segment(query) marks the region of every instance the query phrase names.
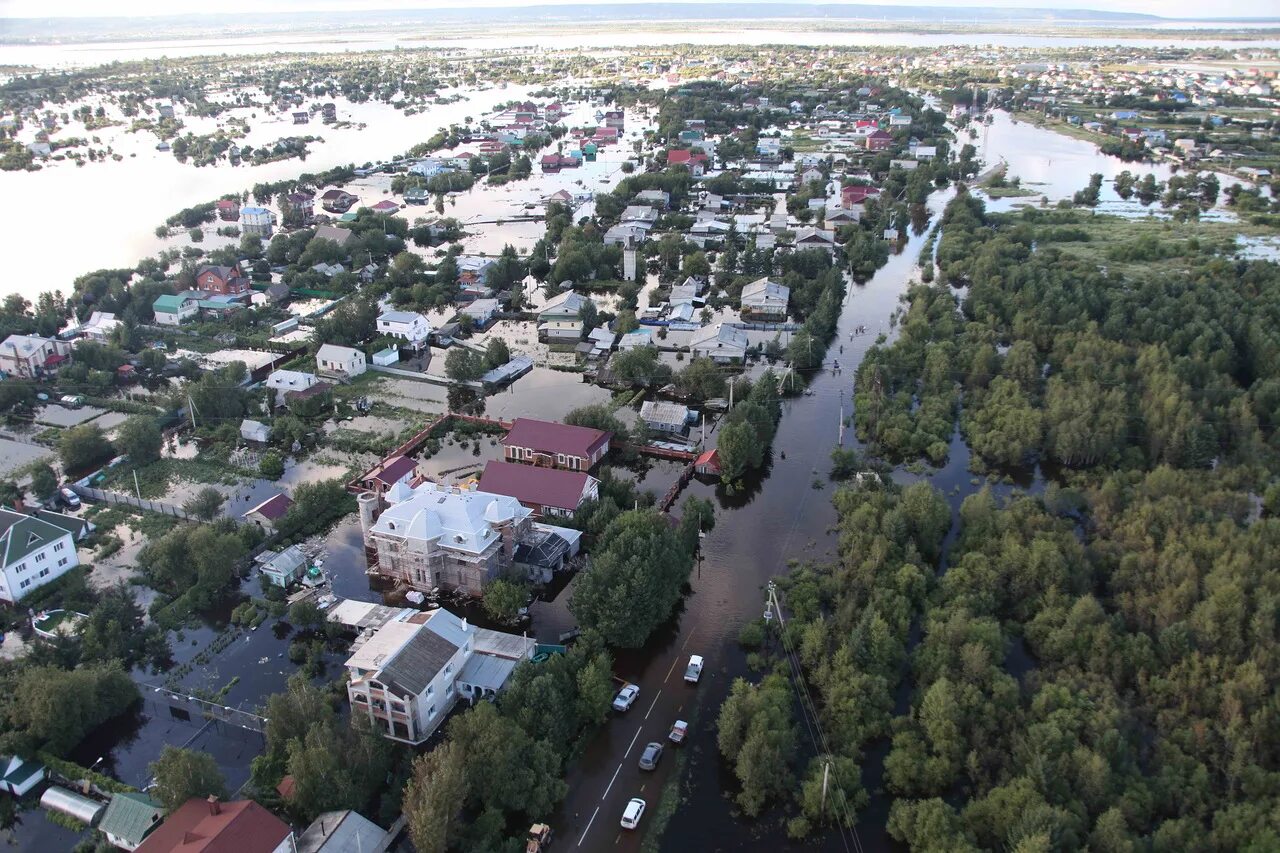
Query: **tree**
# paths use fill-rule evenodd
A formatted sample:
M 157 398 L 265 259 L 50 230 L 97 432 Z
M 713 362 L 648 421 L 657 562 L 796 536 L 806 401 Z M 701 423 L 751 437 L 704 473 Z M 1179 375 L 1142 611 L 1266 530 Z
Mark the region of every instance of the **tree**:
M 640 346 L 619 352 L 610 359 L 610 367 L 615 377 L 628 384 L 646 386 L 661 385 L 670 380 L 671 368 L 660 361 L 659 352 L 656 346 Z
M 35 464 L 31 470 L 31 492 L 38 499 L 43 500 L 52 496 L 58 490 L 58 483 L 56 475 L 51 467 L 46 464 Z
M 470 791 L 467 763 L 461 749 L 451 741 L 446 741 L 434 749 L 414 759 L 411 778 L 404 791 L 402 808 L 415 849 L 422 853 L 445 853 L 452 847 L 464 803 L 468 802 Z
M 759 685 L 753 685 L 740 678 L 735 680 L 728 698 L 722 706 L 717 724 L 717 741 L 722 756 L 731 763 L 742 787 L 735 800 L 746 814 L 754 817 L 760 813 L 769 800 L 780 797 L 792 787 L 794 777 L 790 766 L 795 759 L 796 733 L 791 711 L 793 702 L 790 688 L 784 676 L 768 675 Z
M 170 814 L 193 797 L 202 799 L 212 796 L 223 798 L 227 796 L 226 786 L 221 772 L 214 758 L 206 752 L 177 748 L 166 743 L 158 760 L 149 765 L 148 771 L 154 778 L 153 796 L 165 809 Z
M 750 423 L 743 420 L 734 420 L 724 425 L 721 429 L 717 445 L 720 461 L 722 482 L 733 483 L 741 479 L 748 470 L 760 467 L 763 461 L 764 449 L 755 430 Z
M 191 498 L 183 504 L 184 511 L 205 522 L 211 521 L 219 515 L 226 498 L 222 493 L 212 486 L 207 486 L 202 488 Z
M 266 479 L 274 481 L 283 476 L 285 472 L 285 466 L 283 460 L 279 454 L 273 451 L 269 451 L 262 456 L 259 461 L 259 474 Z
M 488 341 L 484 358 L 484 366 L 488 369 L 492 369 L 503 365 L 510 361 L 511 355 L 508 347 L 505 341 L 498 337 L 493 337 Z
M 704 356 L 695 356 L 675 377 L 675 383 L 679 390 L 698 400 L 705 400 L 723 396 L 726 392 L 726 382 L 724 374 L 711 358 Z
M 686 551 L 659 513 L 652 510 L 631 510 L 618 516 L 600 536 L 591 569 L 579 577 L 570 604 L 570 609 L 584 627 L 597 629 L 608 644 L 630 648 L 640 647 L 655 628 L 669 617 L 692 567 L 692 555 Z
M 114 450 L 98 425 L 91 423 L 64 430 L 59 440 L 59 452 L 63 468 L 68 474 L 82 472 L 111 458 Z
M 460 345 L 456 345 L 450 349 L 445 362 L 445 372 L 449 379 L 456 383 L 461 383 L 475 381 L 481 378 L 485 372 L 484 360 L 482 356 L 470 348 Z
M 60 757 L 73 749 L 86 735 L 102 723 L 124 712 L 140 698 L 137 687 L 115 662 L 104 664 L 93 664 L 68 671 L 54 666 L 31 666 L 17 672 L 5 711 L 11 731 L 16 731 L 30 738 L 29 747 L 33 749 L 42 745 Z
M 525 585 L 501 578 L 496 578 L 484 586 L 483 605 L 487 613 L 497 621 L 509 623 L 518 619 L 520 609 L 524 607 L 528 599 L 528 592 Z

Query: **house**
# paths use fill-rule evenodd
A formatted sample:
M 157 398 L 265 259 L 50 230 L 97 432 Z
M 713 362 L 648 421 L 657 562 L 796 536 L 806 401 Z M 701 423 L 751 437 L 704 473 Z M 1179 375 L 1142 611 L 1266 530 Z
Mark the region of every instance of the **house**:
M 718 449 L 713 448 L 705 451 L 698 456 L 694 464 L 696 474 L 705 476 L 716 477 L 720 476 L 722 470 L 718 453 Z
M 570 290 L 562 293 L 553 298 L 539 311 L 538 316 L 539 323 L 559 321 L 576 321 L 580 319 L 582 309 L 590 302 L 589 298 Z
M 400 455 L 395 455 L 386 458 L 367 474 L 364 483 L 365 487 L 378 495 L 382 495 L 398 484 L 411 485 L 416 476 L 417 464 L 412 458 Z
M 802 171 L 800 175 L 800 182 L 803 186 L 815 182 L 820 182 L 824 180 L 823 172 L 815 168 L 807 168 Z
M 655 226 L 660 216 L 659 211 L 649 205 L 637 204 L 626 207 L 620 217 L 620 224 L 643 229 L 647 231 Z
M 379 315 L 377 319 L 377 330 L 379 334 L 393 337 L 403 340 L 408 347 L 415 349 L 421 349 L 427 345 L 432 329 L 430 323 L 425 316 L 415 312 L 388 310 Z
M 612 437 L 611 433 L 592 428 L 526 418 L 517 418 L 508 432 L 501 440 L 504 450 L 504 457 L 507 461 L 579 471 L 589 471 L 607 454 Z
M 823 212 L 823 224 L 830 226 L 836 226 L 846 224 L 855 224 L 860 221 L 861 211 L 860 207 L 849 208 L 839 207 L 827 207 Z M 758 245 L 757 248 L 763 248 Z
M 1114 121 L 1118 121 L 1133 120 L 1139 118 L 1139 114 L 1137 111 L 1129 110 L 1116 110 L 1111 113 L 1110 118 Z
M 323 344 L 317 352 L 317 368 L 320 375 L 340 379 L 351 379 L 366 372 L 367 364 L 365 353 L 359 349 L 330 344 Z
M 917 161 L 931 160 L 937 156 L 937 146 L 927 146 L 919 145 L 914 148 L 912 153 Z
M 687 167 L 693 177 L 700 177 L 704 175 L 706 169 L 707 157 L 705 153 L 692 151 L 687 149 L 674 149 L 667 152 L 667 160 L 668 166 L 681 165 Z
M 497 299 L 487 298 L 475 300 L 461 308 L 459 313 L 464 316 L 470 317 L 474 327 L 478 329 L 484 329 L 495 320 L 500 312 L 500 306 Z
M 332 189 L 327 191 L 320 196 L 321 205 L 324 210 L 331 213 L 345 213 L 359 200 L 357 196 L 340 189 Z
M 789 301 L 789 288 L 766 278 L 762 278 L 743 286 L 741 293 L 741 313 L 744 317 L 778 319 L 785 319 Z
M 553 516 L 572 517 L 584 501 L 599 499 L 599 481 L 585 472 L 533 466 L 494 460 L 487 463 L 479 481 L 478 490 L 514 498 L 538 517 Z
M 261 238 L 268 238 L 272 236 L 275 219 L 275 215 L 265 207 L 244 207 L 240 211 L 240 225 L 242 233 L 249 236 L 257 236 Z
M 653 346 L 653 335 L 651 329 L 645 327 L 641 327 L 624 334 L 619 337 L 617 347 L 618 351 L 624 351 L 643 346 Z
M 169 103 L 167 104 L 157 104 L 157 110 L 158 114 L 161 119 L 167 119 L 172 120 L 175 116 L 173 104 Z
M 486 583 L 512 570 L 516 543 L 528 533 L 532 513 L 513 498 L 469 489 L 449 488 L 428 482 L 415 487 L 399 482 L 384 495 L 389 506 L 374 518 L 361 514 L 367 554 L 376 552 L 376 563 L 371 565 L 370 572 L 427 592 L 439 587 L 480 597 Z M 361 500 L 379 499 L 370 494 Z
M 311 225 L 314 219 L 314 213 L 313 209 L 315 197 L 311 192 L 293 192 L 286 196 L 282 204 L 282 208 L 286 206 L 300 214 L 296 223 L 304 227 Z
M 834 255 L 835 247 L 834 235 L 832 231 L 813 228 L 802 228 L 796 231 L 795 245 L 796 251 L 819 249 Z
M 356 812 L 349 810 L 340 810 L 321 813 L 297 839 L 294 853 L 372 853 L 383 848 L 387 833 L 376 824 Z
M 153 309 L 155 322 L 162 325 L 171 325 L 176 326 L 197 315 L 199 311 L 199 300 L 188 294 L 173 295 L 163 294 L 153 302 Z
M 203 292 L 234 296 L 248 292 L 250 288 L 250 281 L 237 263 L 231 266 L 209 265 L 204 265 L 198 268 L 196 275 L 196 289 Z
M 718 323 L 695 332 L 690 341 L 691 352 L 696 356 L 706 356 L 719 363 L 744 363 L 748 346 L 748 339 L 745 332 L 723 323 Z
M 670 207 L 670 195 L 668 192 L 656 189 L 649 189 L 637 193 L 634 200 L 638 203 L 652 206 L 664 210 Z
M 585 324 L 580 320 L 559 320 L 539 323 L 538 328 L 539 340 L 549 343 L 575 344 L 581 340 Z
M 237 200 L 227 199 L 222 199 L 216 202 L 216 210 L 220 220 L 234 222 L 238 220 L 240 216 L 240 205 Z
M 655 432 L 682 436 L 686 434 L 690 415 L 690 411 L 687 406 L 674 402 L 647 400 L 642 404 L 639 416 L 649 429 Z
M 192 798 L 172 813 L 135 849 L 137 853 L 293 853 L 293 833 L 287 824 L 252 800 L 224 802 L 212 796 L 207 799 Z
M 286 395 L 291 392 L 303 391 L 314 386 L 320 381 L 316 375 L 301 371 L 278 369 L 269 374 L 264 383 L 266 387 L 275 391 L 275 402 L 278 407 L 286 403 Z
M 400 211 L 400 205 L 393 201 L 389 200 L 382 200 L 372 206 L 372 211 L 379 214 L 385 215 L 394 213 Z
M 280 552 L 265 551 L 256 558 L 262 576 L 277 587 L 285 588 L 301 580 L 308 566 L 308 558 L 297 545 L 293 545 Z
M 322 262 L 316 264 L 311 267 L 312 271 L 319 273 L 327 278 L 332 278 L 337 275 L 345 272 L 345 267 L 337 263 L 326 263 Z
M 778 138 L 759 138 L 756 144 L 756 152 L 760 157 L 775 158 L 781 157 L 781 140 Z
M 16 798 L 27 794 L 46 778 L 47 771 L 44 765 L 32 760 L 25 760 L 16 756 L 0 756 L 0 767 L 3 771 L 0 781 L 0 788 Z
M 889 118 L 889 127 L 909 127 L 912 123 L 912 118 L 908 115 L 891 115 Z
M 255 420 L 247 419 L 243 419 L 240 428 L 240 434 L 243 440 L 261 444 L 265 444 L 269 441 L 271 433 L 271 428 L 267 425 Z
M 893 144 L 893 138 L 891 134 L 884 130 L 878 129 L 873 131 L 865 136 L 865 146 L 868 151 L 881 151 L 886 150 Z
M 427 612 L 407 611 L 407 617 L 386 623 L 360 644 L 345 664 L 350 676 L 347 689 L 353 715 L 365 714 L 372 725 L 390 739 L 417 745 L 428 739 L 461 698 L 471 702 L 496 696 L 518 664 L 532 657 L 537 644 L 535 640 L 480 628 L 442 608 Z
M 866 185 L 850 185 L 842 187 L 841 194 L 841 203 L 843 207 L 850 208 L 863 203 L 868 199 L 880 195 L 880 189 Z
M 424 187 L 415 187 L 406 188 L 404 192 L 404 199 L 407 204 L 427 204 L 431 198 L 431 194 L 429 190 Z
M 460 255 L 456 259 L 459 289 L 464 296 L 483 297 L 491 295 L 491 290 L 488 285 L 489 276 L 496 265 L 495 259 L 487 257 Z
M 0 601 L 15 604 L 38 588 L 52 582 L 79 565 L 75 542 L 87 530 L 87 523 L 80 519 L 46 510 L 31 516 L 0 506 L 0 552 L 3 556 L 3 575 L 0 579 Z
M 128 851 L 136 850 L 151 832 L 160 825 L 164 817 L 164 809 L 144 793 L 123 792 L 113 794 L 100 820 L 97 829 L 107 836 L 108 841 L 116 847 Z
M 277 493 L 241 515 L 246 522 L 255 524 L 270 532 L 274 532 L 276 525 L 287 513 L 294 504 L 293 500 L 283 493 Z
M 37 142 L 28 143 L 26 147 L 33 156 L 43 158 L 51 157 L 53 150 L 50 143 L 46 141 L 35 141 Z
M 353 233 L 350 229 L 329 225 L 320 225 L 316 229 L 312 239 L 315 240 L 319 239 L 330 240 L 334 242 L 341 248 L 352 238 Z
M 80 328 L 80 333 L 86 338 L 99 342 L 104 342 L 110 339 L 117 328 L 121 327 L 121 321 L 111 312 L 94 311 Z
M 54 338 L 46 338 L 30 335 L 11 334 L 0 345 L 0 372 L 9 377 L 34 378 L 54 370 L 67 359 L 71 351 L 71 343 Z
M 607 230 L 603 238 L 604 245 L 609 246 L 617 245 L 622 247 L 637 246 L 645 241 L 648 235 L 648 227 L 637 224 L 619 224 L 611 227 Z

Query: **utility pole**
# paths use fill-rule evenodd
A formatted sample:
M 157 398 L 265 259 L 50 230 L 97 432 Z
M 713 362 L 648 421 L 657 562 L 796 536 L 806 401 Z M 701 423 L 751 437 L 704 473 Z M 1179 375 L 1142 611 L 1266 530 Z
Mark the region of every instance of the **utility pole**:
M 844 431 L 845 421 L 843 413 L 843 391 L 842 387 L 839 391 L 839 411 L 838 434 L 838 446 L 842 447 Z
M 829 777 L 830 761 L 828 760 L 824 766 L 824 770 L 822 790 L 822 796 L 820 810 L 820 815 L 825 816 L 825 803 L 827 795 Z
M 196 411 L 190 392 L 188 392 L 188 402 L 189 414 L 193 431 L 196 429 L 195 413 Z

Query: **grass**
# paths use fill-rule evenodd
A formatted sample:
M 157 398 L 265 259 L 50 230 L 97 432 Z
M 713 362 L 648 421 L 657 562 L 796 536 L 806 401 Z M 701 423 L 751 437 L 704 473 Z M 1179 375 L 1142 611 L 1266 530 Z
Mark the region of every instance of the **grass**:
M 663 787 L 650 821 L 650 825 L 641 847 L 642 853 L 656 853 L 660 848 L 667 824 L 675 813 L 680 804 L 679 788 L 688 759 L 684 749 L 675 749 L 675 768 Z
M 178 481 L 211 484 L 235 485 L 245 479 L 256 477 L 256 472 L 238 469 L 226 461 L 202 456 L 191 459 L 162 459 L 137 469 L 120 466 L 111 470 L 105 484 L 109 488 L 135 493 L 134 471 L 137 473 L 136 493 L 146 500 L 163 499 L 173 482 Z

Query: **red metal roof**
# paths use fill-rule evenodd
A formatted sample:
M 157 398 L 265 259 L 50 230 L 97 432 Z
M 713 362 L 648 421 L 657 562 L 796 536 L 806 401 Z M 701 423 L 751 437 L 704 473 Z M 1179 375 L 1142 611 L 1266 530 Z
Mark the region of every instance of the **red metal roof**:
M 294 502 L 286 494 L 279 493 L 244 513 L 247 514 L 256 512 L 271 521 L 275 521 L 283 517 Z
M 290 827 L 253 800 L 219 803 L 193 798 L 177 809 L 136 849 L 136 853 L 272 853 L 291 833 Z
M 382 468 L 375 473 L 372 478 L 381 482 L 388 486 L 392 485 L 399 481 L 407 474 L 417 469 L 417 463 L 413 459 L 403 456 L 397 456 L 384 462 Z
M 502 440 L 503 446 L 526 447 L 545 453 L 572 455 L 588 458 L 598 449 L 609 442 L 613 434 L 590 428 L 525 418 L 517 418 L 511 429 Z
M 586 473 L 490 460 L 486 465 L 479 483 L 479 491 L 512 497 L 523 503 L 557 508 L 572 511 L 577 510 L 589 477 Z

